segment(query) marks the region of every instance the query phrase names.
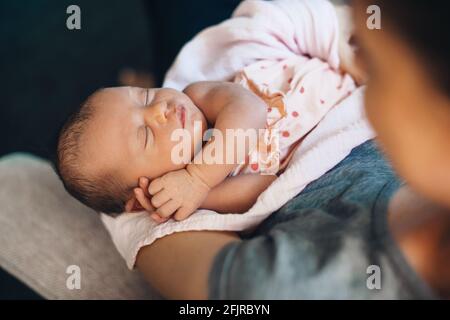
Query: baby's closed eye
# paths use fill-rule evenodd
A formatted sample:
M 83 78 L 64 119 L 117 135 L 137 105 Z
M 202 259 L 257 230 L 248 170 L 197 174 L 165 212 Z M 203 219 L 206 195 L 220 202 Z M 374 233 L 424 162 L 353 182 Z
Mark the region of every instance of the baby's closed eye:
M 145 132 L 146 136 L 145 143 L 145 148 L 150 147 L 153 145 L 154 141 L 154 137 L 153 132 L 149 126 L 145 126 Z

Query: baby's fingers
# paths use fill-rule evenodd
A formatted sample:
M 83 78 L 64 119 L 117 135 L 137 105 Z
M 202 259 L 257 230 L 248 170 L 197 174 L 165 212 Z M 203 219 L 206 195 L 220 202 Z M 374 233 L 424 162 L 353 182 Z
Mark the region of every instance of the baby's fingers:
M 144 191 L 140 188 L 135 188 L 134 191 L 135 196 L 137 200 L 146 211 L 151 212 L 155 211 L 155 209 L 152 205 L 150 200 L 146 195 L 145 197 Z
M 174 200 L 170 200 L 157 209 L 157 213 L 160 214 L 158 215 L 164 218 L 168 218 L 181 206 Z
M 169 218 L 165 218 L 161 217 L 156 213 L 152 213 L 150 216 L 155 222 L 160 223 L 167 222 L 165 221 L 169 220 Z
M 139 183 L 138 183 L 140 188 L 144 191 L 144 194 L 148 197 L 150 197 L 150 195 L 148 191 L 149 186 L 150 182 L 148 178 L 146 177 L 140 177 L 139 179 Z
M 182 207 L 178 209 L 175 214 L 174 217 L 175 220 L 180 221 L 185 219 L 189 217 L 193 212 L 190 208 L 184 207 Z
M 151 195 L 155 195 L 158 192 L 164 188 L 163 183 L 161 178 L 156 178 L 158 179 L 154 179 L 150 184 L 148 188 L 148 190 Z
M 171 196 L 167 190 L 162 189 L 164 190 L 162 190 L 154 195 L 151 200 L 152 205 L 157 208 L 159 208 L 160 207 L 171 199 Z

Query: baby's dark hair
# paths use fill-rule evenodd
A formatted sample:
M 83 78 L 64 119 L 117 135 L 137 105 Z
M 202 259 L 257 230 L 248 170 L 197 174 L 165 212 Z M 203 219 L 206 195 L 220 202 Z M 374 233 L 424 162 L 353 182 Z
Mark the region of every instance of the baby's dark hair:
M 117 180 L 113 174 L 106 173 L 95 175 L 89 175 L 83 172 L 83 168 L 81 162 L 81 139 L 89 122 L 93 117 L 95 109 L 92 103 L 95 92 L 70 116 L 60 131 L 57 143 L 55 161 L 55 170 L 62 181 L 65 188 L 71 195 L 84 204 L 97 211 L 110 214 L 117 213 L 121 213 L 125 211 L 125 204 L 132 192 L 132 187 L 126 186 Z

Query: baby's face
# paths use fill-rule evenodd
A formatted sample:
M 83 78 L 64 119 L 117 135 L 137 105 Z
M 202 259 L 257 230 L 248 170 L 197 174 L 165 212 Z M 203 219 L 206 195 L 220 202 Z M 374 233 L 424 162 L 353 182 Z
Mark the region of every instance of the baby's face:
M 184 129 L 188 131 L 191 139 L 191 160 L 194 154 L 194 148 L 200 144 L 204 131 L 207 127 L 206 120 L 203 114 L 194 104 L 188 96 L 181 92 L 171 89 L 147 89 L 132 87 L 106 88 L 96 93 L 90 102 L 94 107 L 94 114 L 87 126 L 85 133 L 82 138 L 82 159 L 84 167 L 88 174 L 98 175 L 104 173 L 112 174 L 123 183 L 129 186 L 137 185 L 138 179 L 143 176 L 153 179 L 171 171 L 183 168 L 185 164 L 174 163 L 171 158 L 172 149 L 181 141 L 172 141 L 171 136 L 175 129 Z M 201 131 L 194 134 L 194 130 L 200 129 L 198 125 L 194 127 L 194 122 L 201 123 Z

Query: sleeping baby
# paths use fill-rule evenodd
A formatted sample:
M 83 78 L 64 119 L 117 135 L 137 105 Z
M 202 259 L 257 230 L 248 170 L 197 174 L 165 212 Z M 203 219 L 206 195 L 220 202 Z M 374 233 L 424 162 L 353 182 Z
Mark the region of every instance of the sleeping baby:
M 221 212 L 245 212 L 254 204 L 258 197 L 283 171 L 302 140 L 320 121 L 327 113 L 356 88 L 353 78 L 342 70 L 334 70 L 323 60 L 305 55 L 296 55 L 286 59 L 261 60 L 246 67 L 234 76 L 234 82 L 197 82 L 186 87 L 182 92 L 168 88 L 152 88 L 122 87 L 101 89 L 92 94 L 70 118 L 61 131 L 58 143 L 56 169 L 68 192 L 87 206 L 104 213 L 117 213 L 147 210 L 155 221 L 163 222 L 170 218 L 182 221 L 200 208 Z M 347 57 L 342 56 L 340 61 L 350 61 Z
M 180 142 L 172 138 L 177 130 L 185 131 L 184 139 L 189 139 L 187 148 L 189 161 L 193 159 L 198 145 L 202 145 L 203 135 L 210 125 L 220 132 L 232 129 L 264 129 L 266 122 L 266 108 L 263 100 L 238 84 L 215 82 L 200 82 L 191 85 L 182 92 L 167 88 L 153 89 L 126 87 L 101 89 L 88 98 L 79 111 L 71 117 L 64 127 L 59 138 L 57 168 L 67 190 L 75 197 L 93 209 L 107 213 L 117 213 L 148 208 L 150 201 L 141 192 L 144 188 L 136 188 L 140 176 L 140 186 L 151 181 L 146 189 L 152 197 L 151 203 L 157 210 L 153 217 L 161 220 L 173 215 L 176 220 L 184 219 L 200 207 L 221 211 L 238 205 L 247 206 L 246 202 L 252 195 L 242 195 L 238 204 L 225 204 L 226 191 L 249 182 L 253 188 L 246 187 L 249 193 L 255 193 L 254 188 L 265 188 L 268 183 L 267 176 L 255 175 L 250 178 L 233 179 L 232 172 L 240 161 L 233 159 L 224 162 L 192 161 L 188 164 L 173 160 L 173 151 Z M 218 140 L 211 138 L 198 152 L 197 157 L 213 152 L 226 154 L 227 137 L 224 133 L 223 149 L 218 146 Z M 247 153 L 257 146 L 247 144 L 245 148 Z M 235 182 L 224 183 L 228 176 Z

